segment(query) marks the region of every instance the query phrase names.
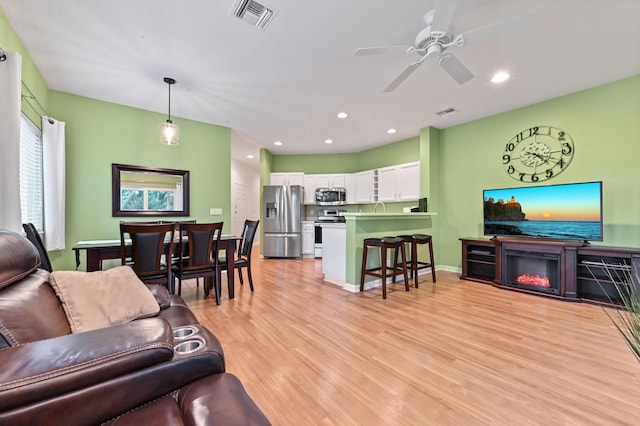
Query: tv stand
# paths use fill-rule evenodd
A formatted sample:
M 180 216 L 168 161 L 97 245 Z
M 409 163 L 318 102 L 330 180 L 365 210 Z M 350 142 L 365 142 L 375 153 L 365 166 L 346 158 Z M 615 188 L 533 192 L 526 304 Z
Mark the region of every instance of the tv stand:
M 640 289 L 640 282 L 635 282 L 640 276 L 640 248 L 632 248 L 597 246 L 592 246 L 586 241 L 570 241 L 546 240 L 531 238 L 461 238 L 462 248 L 462 279 L 493 285 L 500 288 L 567 300 L 609 304 L 618 304 L 617 292 L 613 283 L 608 276 L 607 269 L 614 268 L 630 272 L 636 285 Z M 507 257 L 518 253 L 531 258 L 538 257 L 542 259 L 554 256 L 559 264 L 559 279 L 555 279 L 557 290 L 551 293 L 546 289 L 540 289 L 524 286 L 520 288 L 512 286 L 510 282 L 503 282 L 510 266 L 506 264 Z M 509 263 L 514 261 L 509 257 Z

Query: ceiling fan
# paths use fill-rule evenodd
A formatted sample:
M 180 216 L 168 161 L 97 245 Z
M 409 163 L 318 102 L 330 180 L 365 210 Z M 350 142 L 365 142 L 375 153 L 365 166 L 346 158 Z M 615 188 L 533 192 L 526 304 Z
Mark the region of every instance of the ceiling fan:
M 506 34 L 531 28 L 536 22 L 536 14 L 529 14 L 494 23 L 459 34 L 454 34 L 450 26 L 458 0 L 436 0 L 435 8 L 424 15 L 423 20 L 427 26 L 418 33 L 415 39 L 414 45 L 361 48 L 357 49 L 355 55 L 360 56 L 384 54 L 404 51 L 409 54 L 416 53 L 421 57 L 412 63 L 385 88 L 383 92 L 392 92 L 405 80 L 428 58 L 432 58 L 459 84 L 463 84 L 470 80 L 474 77 L 470 70 L 455 57 L 446 50 L 451 47 L 462 47 Z

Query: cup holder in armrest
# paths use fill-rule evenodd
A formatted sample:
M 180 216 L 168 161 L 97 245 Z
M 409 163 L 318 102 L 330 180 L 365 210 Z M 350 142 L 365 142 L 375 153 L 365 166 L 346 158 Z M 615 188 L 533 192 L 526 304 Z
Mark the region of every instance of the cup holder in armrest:
M 189 339 L 175 345 L 174 348 L 175 352 L 180 355 L 184 355 L 193 353 L 201 349 L 205 346 L 205 342 L 201 339 Z
M 175 340 L 183 340 L 190 336 L 191 336 L 197 332 L 197 331 L 196 327 L 192 326 L 187 326 L 183 327 L 180 327 L 173 330 L 173 336 Z

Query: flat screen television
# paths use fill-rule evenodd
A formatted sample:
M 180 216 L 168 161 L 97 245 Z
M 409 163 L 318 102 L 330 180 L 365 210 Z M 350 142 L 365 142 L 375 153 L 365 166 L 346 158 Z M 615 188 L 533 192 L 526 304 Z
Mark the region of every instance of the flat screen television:
M 510 188 L 484 190 L 484 236 L 510 236 L 561 239 L 572 239 L 588 241 L 603 241 L 602 204 L 602 182 L 590 182 Z

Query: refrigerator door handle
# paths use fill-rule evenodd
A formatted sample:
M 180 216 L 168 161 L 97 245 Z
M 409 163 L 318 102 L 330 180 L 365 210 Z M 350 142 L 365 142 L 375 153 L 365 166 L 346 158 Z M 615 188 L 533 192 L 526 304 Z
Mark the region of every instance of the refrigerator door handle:
M 292 236 L 299 235 L 299 233 L 265 233 L 266 236 L 275 237 L 288 237 Z

